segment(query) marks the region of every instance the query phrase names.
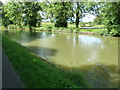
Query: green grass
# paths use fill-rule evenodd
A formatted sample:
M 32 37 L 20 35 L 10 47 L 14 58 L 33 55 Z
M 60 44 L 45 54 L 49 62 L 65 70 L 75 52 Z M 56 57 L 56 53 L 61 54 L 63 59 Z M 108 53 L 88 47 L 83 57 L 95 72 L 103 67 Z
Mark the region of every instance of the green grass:
M 81 22 L 78 29 L 77 27 L 76 29 L 75 24 L 68 23 L 68 27 L 67 28 L 63 27 L 59 27 L 58 29 L 58 27 L 54 27 L 53 22 L 51 25 L 48 21 L 47 23 L 43 23 L 43 27 L 35 28 L 38 29 L 45 31 L 44 30 L 58 31 L 62 31 L 73 32 L 74 33 L 75 32 L 76 34 L 77 31 L 82 32 L 92 32 L 97 34 L 101 34 L 105 32 L 107 29 L 108 28 L 103 28 L 89 29 L 83 29 L 79 28 L 82 27 L 81 24 L 82 26 Z M 92 26 L 95 27 L 104 27 L 104 25 L 94 25 L 96 26 Z
M 106 32 L 107 28 L 93 29 L 81 29 L 81 27 L 91 26 L 87 23 L 88 24 L 84 23 L 80 23 L 79 26 L 79 28 L 76 28 L 75 23 L 68 23 L 68 27 L 67 28 L 63 27 L 54 27 L 54 23 L 46 22 L 42 22 L 42 27 L 32 27 L 35 29 L 39 31 L 39 30 L 46 31 L 61 31 L 72 32 L 70 33 L 74 32 L 72 33 L 81 32 L 92 32 L 96 34 L 102 34 Z M 103 25 L 95 25 L 92 27 L 106 27 Z M 28 30 L 29 27 L 27 26 L 22 27 L 26 30 Z M 91 22 L 90 24 L 92 25 Z M 3 28 L 2 26 L 1 28 Z
M 24 88 L 76 88 L 85 87 L 85 86 L 81 80 L 81 85 L 79 84 L 78 86 L 77 83 L 76 85 L 77 77 L 75 82 L 75 77 L 72 77 L 72 74 L 66 73 L 63 72 L 57 68 L 56 68 L 42 59 L 38 57 L 30 51 L 24 47 L 17 43 L 11 40 L 8 36 L 4 35 L 2 37 L 2 43 L 3 49 L 5 53 L 8 57 L 10 61 L 12 64 L 13 68 L 20 77 L 21 81 L 25 84 Z

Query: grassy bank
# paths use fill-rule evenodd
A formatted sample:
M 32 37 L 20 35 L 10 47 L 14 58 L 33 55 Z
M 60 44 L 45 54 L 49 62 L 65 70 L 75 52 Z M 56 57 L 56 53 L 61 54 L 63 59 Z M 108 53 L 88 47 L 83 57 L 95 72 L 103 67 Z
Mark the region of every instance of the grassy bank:
M 7 55 L 11 62 L 13 67 L 16 72 L 20 77 L 21 81 L 25 84 L 24 87 L 25 88 L 76 88 L 85 87 L 85 85 L 84 85 L 82 80 L 81 82 L 81 86 L 80 83 L 79 84 L 79 86 L 75 80 L 74 81 L 75 77 L 70 76 L 68 77 L 67 78 L 68 74 L 63 72 L 49 64 L 45 61 L 42 59 L 38 57 L 30 51 L 23 47 L 17 43 L 11 40 L 6 36 L 2 36 L 2 43 L 3 49 L 6 55 Z
M 92 25 L 92 26 L 88 24 L 80 23 L 79 28 L 76 28 L 75 23 L 71 24 L 72 23 L 68 23 L 68 27 L 67 28 L 63 27 L 54 27 L 54 23 L 46 22 L 42 22 L 42 26 L 40 27 L 32 27 L 34 32 L 34 30 L 39 31 L 48 31 L 63 32 L 67 32 L 74 33 L 78 32 L 76 33 L 80 32 L 78 33 L 83 32 L 88 32 L 92 33 L 101 34 L 107 30 L 108 29 L 104 28 L 103 27 L 105 27 L 104 25 Z M 25 30 L 29 30 L 29 27 L 28 26 L 24 26 L 21 28 L 18 26 L 14 25 L 10 25 L 7 27 L 11 26 L 10 27 L 16 30 L 17 28 L 20 29 Z M 102 27 L 103 28 L 100 28 L 90 29 L 82 29 L 82 27 Z M 5 30 L 8 29 L 3 26 L 0 27 L 0 28 L 4 30 Z

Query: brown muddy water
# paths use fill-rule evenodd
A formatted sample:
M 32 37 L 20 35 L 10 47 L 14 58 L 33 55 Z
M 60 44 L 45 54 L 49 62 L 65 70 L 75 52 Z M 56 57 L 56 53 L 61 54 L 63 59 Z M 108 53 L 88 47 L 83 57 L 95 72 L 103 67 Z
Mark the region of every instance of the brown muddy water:
M 86 80 L 89 87 L 93 87 L 102 88 L 100 87 L 107 88 L 117 88 L 119 79 L 118 74 L 119 69 L 118 68 L 118 37 L 113 37 L 93 35 L 86 35 L 66 33 L 67 34 L 60 33 L 40 32 L 33 32 L 33 33 L 21 31 L 22 32 L 8 32 L 7 34 L 14 40 L 20 43 L 31 50 L 39 56 L 43 58 L 50 63 L 55 65 L 65 70 L 80 72 L 84 75 L 84 79 Z M 76 77 L 79 78 L 79 77 L 80 76 Z

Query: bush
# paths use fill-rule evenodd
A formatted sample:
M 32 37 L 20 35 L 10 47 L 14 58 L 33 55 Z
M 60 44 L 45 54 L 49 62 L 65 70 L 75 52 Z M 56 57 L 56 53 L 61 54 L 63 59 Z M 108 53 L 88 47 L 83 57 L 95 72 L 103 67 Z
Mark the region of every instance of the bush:
M 94 24 L 93 22 L 88 24 L 92 27 L 96 26 L 95 25 L 95 23 Z
M 80 23 L 80 26 L 83 27 L 85 26 L 85 23 Z
M 120 25 L 111 25 L 113 26 L 108 26 L 108 34 L 112 36 L 120 36 Z
M 113 25 L 111 26 L 107 26 L 107 30 L 102 30 L 99 32 L 98 33 L 102 35 L 103 35 L 107 36 L 105 35 L 110 36 L 120 36 L 120 25 Z

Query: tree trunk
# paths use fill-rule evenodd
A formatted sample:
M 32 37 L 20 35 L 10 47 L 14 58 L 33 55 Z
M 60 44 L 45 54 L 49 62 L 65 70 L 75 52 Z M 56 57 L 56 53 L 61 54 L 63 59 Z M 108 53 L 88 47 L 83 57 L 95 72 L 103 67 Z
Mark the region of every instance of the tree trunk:
M 79 24 L 79 2 L 77 2 L 77 6 L 76 19 L 76 28 L 78 28 Z
M 33 27 L 29 26 L 29 31 L 32 32 L 32 28 Z

